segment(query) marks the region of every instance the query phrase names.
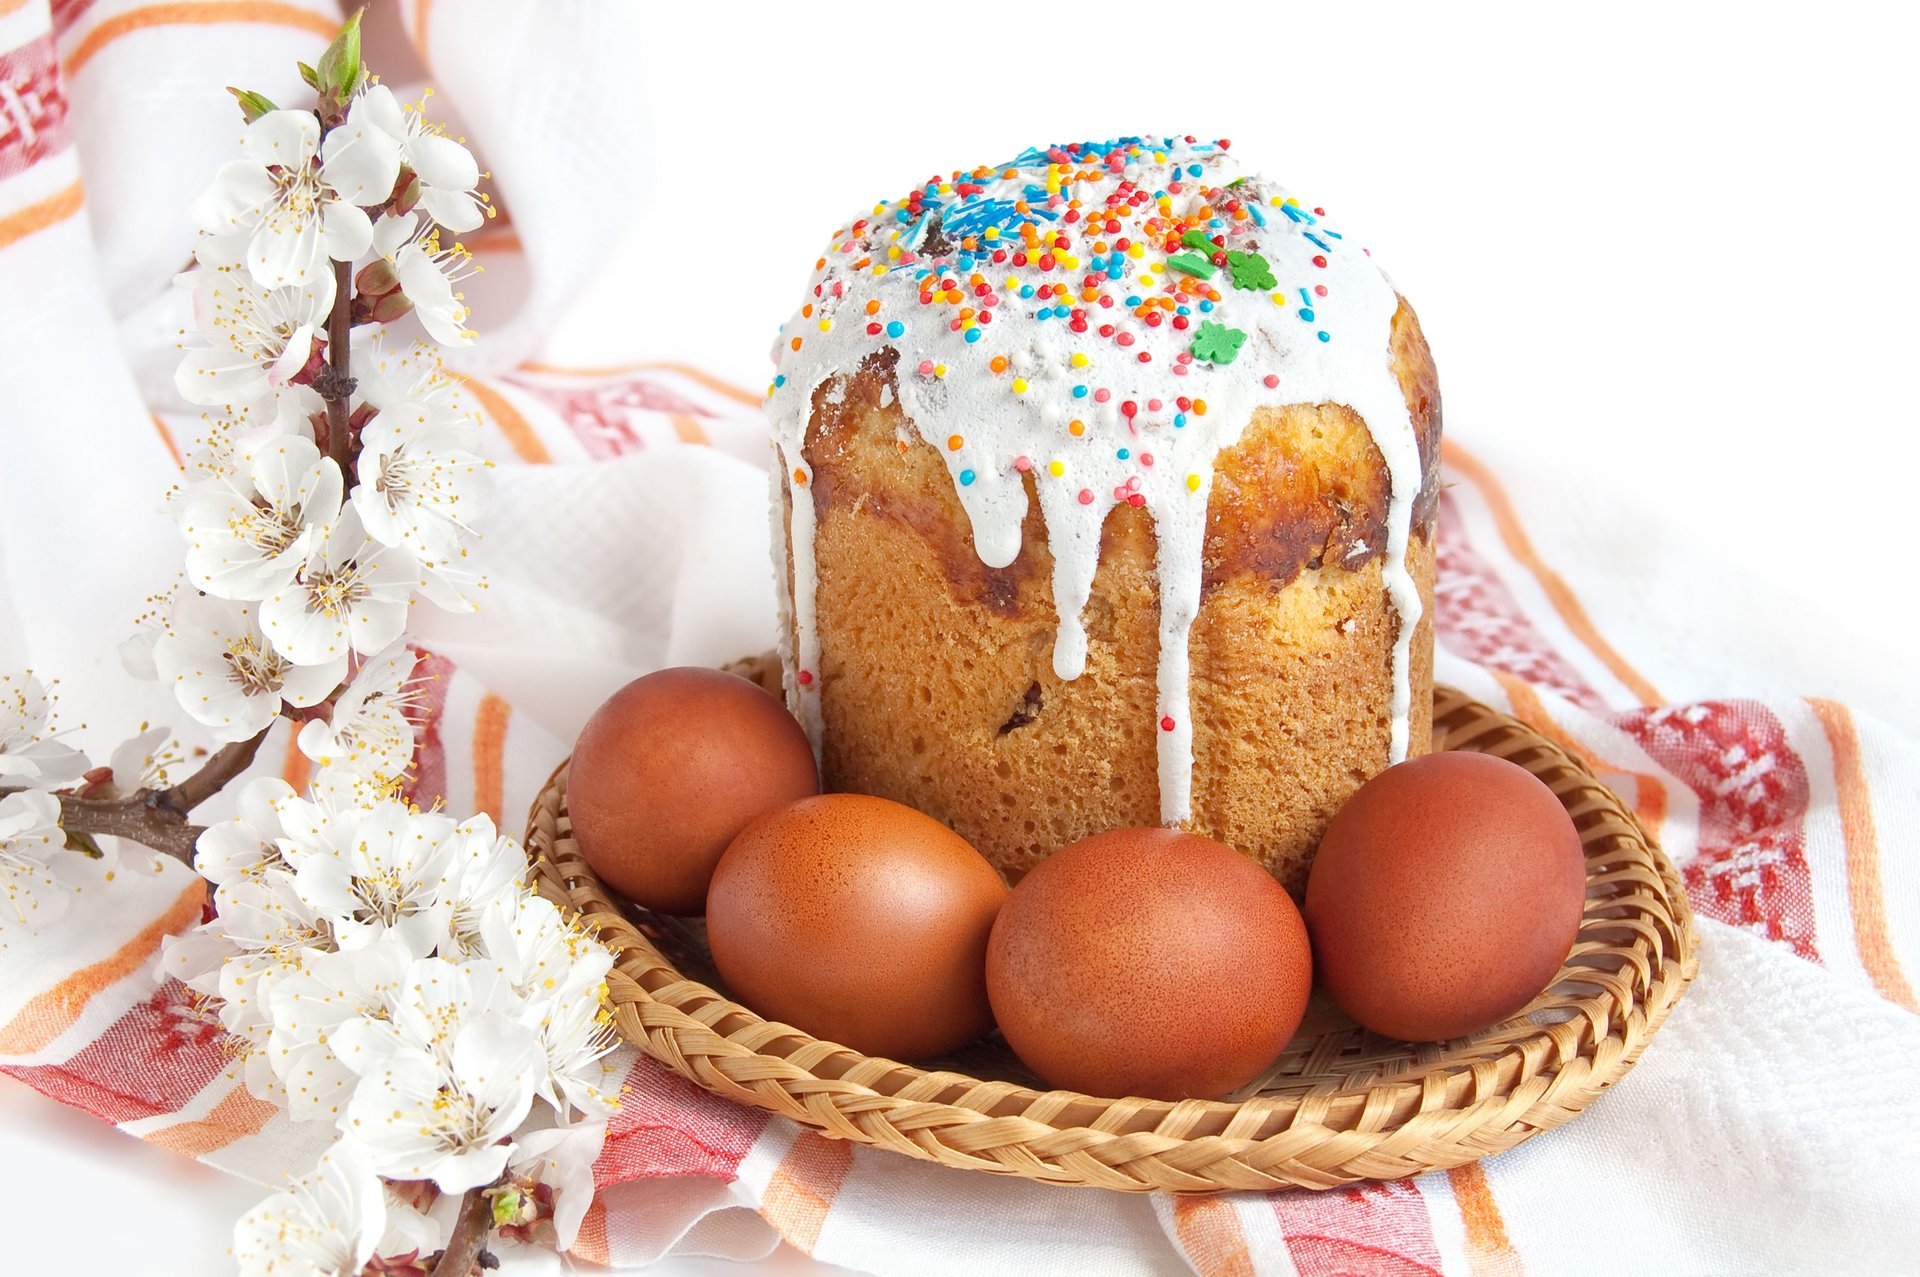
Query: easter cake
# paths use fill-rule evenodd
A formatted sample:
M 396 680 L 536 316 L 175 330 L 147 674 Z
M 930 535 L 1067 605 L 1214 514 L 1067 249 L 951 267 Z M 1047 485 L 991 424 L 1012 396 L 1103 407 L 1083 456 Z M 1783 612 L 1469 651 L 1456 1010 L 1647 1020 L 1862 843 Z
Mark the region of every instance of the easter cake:
M 781 330 L 767 408 L 778 456 L 772 496 L 786 696 L 819 755 L 824 787 L 902 801 L 950 825 L 1012 879 L 1067 843 L 1112 828 L 1163 824 L 1209 835 L 1257 859 L 1297 893 L 1326 822 L 1367 778 L 1430 747 L 1435 506 L 1441 414 L 1434 364 L 1414 313 L 1363 250 L 1322 209 L 1236 164 L 1226 143 L 1151 136 L 1030 149 L 1009 162 L 938 176 L 842 225 L 817 263 L 802 308 Z

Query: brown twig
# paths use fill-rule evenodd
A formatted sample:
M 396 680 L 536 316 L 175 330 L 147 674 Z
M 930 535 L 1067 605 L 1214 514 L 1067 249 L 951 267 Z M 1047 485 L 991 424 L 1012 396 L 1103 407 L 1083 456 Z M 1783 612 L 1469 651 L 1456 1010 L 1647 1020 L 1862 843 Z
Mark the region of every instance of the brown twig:
M 484 1188 L 475 1188 L 468 1191 L 463 1199 L 454 1229 L 447 1245 L 431 1272 L 430 1277 L 469 1277 L 488 1237 L 493 1208 Z
M 313 388 L 325 402 L 328 433 L 327 452 L 341 470 L 343 480 L 350 489 L 353 484 L 351 428 L 351 399 L 357 383 L 350 373 L 350 340 L 353 296 L 351 262 L 333 262 L 336 295 L 328 320 L 328 366 L 313 379 Z
M 251 765 L 267 732 L 263 731 L 249 740 L 229 744 L 214 753 L 195 773 L 178 784 L 162 790 L 143 789 L 119 798 L 90 798 L 72 794 L 57 794 L 61 805 L 61 827 L 69 833 L 112 836 L 133 840 L 192 866 L 195 845 L 203 827 L 188 823 L 189 813 Z

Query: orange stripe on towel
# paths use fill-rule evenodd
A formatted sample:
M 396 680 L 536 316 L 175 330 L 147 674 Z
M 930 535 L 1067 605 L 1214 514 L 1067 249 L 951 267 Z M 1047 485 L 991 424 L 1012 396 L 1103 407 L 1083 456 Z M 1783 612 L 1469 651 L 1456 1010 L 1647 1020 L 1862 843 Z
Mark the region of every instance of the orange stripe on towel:
M 688 414 L 670 414 L 670 420 L 677 437 L 682 441 L 687 443 L 705 445 L 711 442 L 709 435 L 694 417 Z
M 189 1157 L 200 1158 L 258 1132 L 281 1110 L 274 1102 L 254 1098 L 242 1085 L 236 1085 L 204 1118 L 185 1122 L 145 1134 L 142 1138 L 152 1144 Z
M 610 1266 L 611 1260 L 607 1229 L 606 1208 L 604 1202 L 595 1200 L 589 1207 L 581 1222 L 574 1244 L 566 1253 L 571 1257 L 587 1263 Z
M 1231 1199 L 1219 1197 L 1180 1197 L 1173 1199 L 1172 1214 L 1178 1244 L 1199 1277 L 1254 1277 L 1255 1270 L 1246 1239 Z
M 1517 1277 L 1525 1270 L 1507 1235 L 1502 1216 L 1481 1165 L 1476 1162 L 1449 1169 L 1447 1176 L 1463 1220 L 1470 1270 L 1474 1277 Z
M 1601 636 L 1566 582 L 1541 559 L 1522 527 L 1511 500 L 1490 470 L 1451 439 L 1443 441 L 1443 457 L 1447 464 L 1467 477 L 1481 491 L 1507 550 L 1534 576 L 1564 624 L 1622 684 L 1645 705 L 1663 704 L 1662 696 Z
M 45 199 L 29 205 L 12 214 L 0 218 L 0 249 L 74 216 L 84 206 L 84 186 L 79 180 Z
M 1667 789 L 1657 776 L 1633 770 L 1600 757 L 1580 743 L 1553 719 L 1532 687 L 1509 673 L 1492 671 L 1509 698 L 1514 717 L 1546 736 L 1596 773 L 1625 774 L 1635 781 L 1634 812 L 1647 832 L 1658 839 L 1668 810 Z
M 231 23 L 246 23 L 283 26 L 308 31 L 329 41 L 339 32 L 340 20 L 292 4 L 269 0 L 196 0 L 192 2 L 145 5 L 113 15 L 92 28 L 64 59 L 64 71 L 70 78 L 107 45 L 133 31 L 160 26 L 204 25 Z
M 166 936 L 185 930 L 200 919 L 205 895 L 205 883 L 197 879 L 178 896 L 166 911 L 106 958 L 83 968 L 29 1000 L 0 1030 L 0 1056 L 24 1056 L 43 1049 L 70 1028 L 95 995 L 145 966 Z
M 511 709 L 506 701 L 490 693 L 482 697 L 476 713 L 472 744 L 473 766 L 474 806 L 491 817 L 497 826 L 501 821 L 503 809 L 503 761 L 505 740 Z
M 149 414 L 152 423 L 163 444 L 176 467 L 183 467 L 183 458 L 173 438 L 170 430 L 162 418 L 155 414 Z
M 829 1140 L 810 1131 L 802 1131 L 773 1173 L 758 1210 L 791 1245 L 811 1255 L 835 1199 L 852 1165 L 852 1147 L 845 1142 Z
M 552 457 L 525 416 L 505 396 L 477 379 L 464 378 L 461 383 L 474 397 L 500 430 L 521 461 L 533 464 L 551 463 Z
M 1849 901 L 1854 923 L 1857 949 L 1874 985 L 1884 998 L 1919 1015 L 1920 1003 L 1902 969 L 1891 936 L 1884 905 L 1885 895 L 1871 794 L 1862 763 L 1857 731 L 1850 712 L 1842 705 L 1829 700 L 1811 699 L 1809 703 L 1822 724 L 1833 754 L 1837 794 L 1845 846 Z

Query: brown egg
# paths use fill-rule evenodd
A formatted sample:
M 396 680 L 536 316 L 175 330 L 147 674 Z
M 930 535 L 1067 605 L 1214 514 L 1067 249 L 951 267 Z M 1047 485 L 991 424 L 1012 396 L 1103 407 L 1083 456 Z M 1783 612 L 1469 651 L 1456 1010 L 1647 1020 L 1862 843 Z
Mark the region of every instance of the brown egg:
M 1252 1081 L 1275 1059 L 1300 1023 L 1312 981 L 1307 931 L 1289 894 L 1259 866 L 1211 838 L 1163 829 L 1127 829 L 1096 835 L 1053 854 L 1022 878 L 1003 908 L 988 949 L 987 977 L 994 1013 L 1009 1044 L 1027 1065 L 1054 1086 L 1106 1097 L 1215 1098 Z
M 646 907 L 670 914 L 697 914 L 702 910 L 713 868 L 732 839 L 758 816 L 818 791 L 817 769 L 805 732 L 779 701 L 755 684 L 731 674 L 706 668 L 671 668 L 643 676 L 621 689 L 592 715 L 575 743 L 566 796 L 575 839 L 588 863 L 610 888 Z
M 1565 810 L 1543 782 L 1513 763 L 1483 753 L 1447 752 L 1409 760 L 1378 775 L 1360 789 L 1330 823 L 1311 869 L 1304 910 L 1322 983 L 1337 1005 L 1361 1025 L 1388 1036 L 1419 1042 L 1459 1037 L 1510 1017 L 1550 984 L 1573 945 L 1583 912 L 1585 869 L 1580 837 Z
M 909 1061 L 950 1051 L 985 1033 L 993 1024 L 983 977 L 986 940 L 1008 891 L 997 872 L 968 843 L 938 821 L 893 801 L 861 795 L 829 794 L 796 802 L 757 821 L 732 842 L 714 873 L 707 904 L 708 935 L 716 967 L 739 1001 L 767 1017 L 871 1055 Z

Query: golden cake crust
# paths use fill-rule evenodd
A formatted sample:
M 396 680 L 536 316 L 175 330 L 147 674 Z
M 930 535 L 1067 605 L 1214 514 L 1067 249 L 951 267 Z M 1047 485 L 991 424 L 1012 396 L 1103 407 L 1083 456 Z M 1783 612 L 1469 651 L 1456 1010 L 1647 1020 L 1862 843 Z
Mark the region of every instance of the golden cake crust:
M 893 385 L 895 352 L 884 348 L 817 390 L 804 447 L 816 517 L 814 548 L 824 780 L 828 788 L 876 794 L 910 804 L 949 824 L 1013 879 L 1058 847 L 1109 828 L 1159 824 L 1156 704 L 1158 597 L 1152 513 L 1123 503 L 1109 512 L 1085 623 L 1089 639 L 1086 672 L 1070 682 L 1055 676 L 1052 560 L 1030 473 L 1021 553 L 1004 569 L 982 563 L 944 460 L 904 420 Z M 1386 465 L 1364 422 L 1346 406 L 1323 404 L 1259 409 L 1244 436 L 1217 458 L 1209 500 L 1200 611 L 1190 633 L 1194 765 L 1191 828 L 1258 858 L 1297 894 L 1325 823 L 1359 784 L 1388 765 L 1392 650 L 1399 623 L 1382 576 L 1390 489 Z M 1438 484 L 1440 401 L 1432 358 L 1412 310 L 1402 301 L 1392 321 L 1390 360 L 1414 422 L 1423 469 L 1407 562 L 1423 603 L 1411 650 L 1411 754 L 1428 750 L 1431 732 L 1433 520 Z

